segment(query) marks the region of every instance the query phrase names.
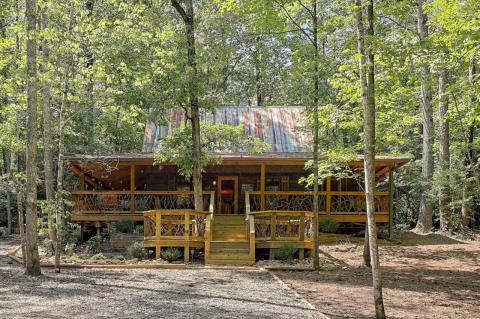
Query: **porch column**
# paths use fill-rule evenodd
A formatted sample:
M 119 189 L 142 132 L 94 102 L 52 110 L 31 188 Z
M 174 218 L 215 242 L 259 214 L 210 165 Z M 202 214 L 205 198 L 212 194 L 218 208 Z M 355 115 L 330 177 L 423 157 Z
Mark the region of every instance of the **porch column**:
M 389 210 L 389 238 L 393 237 L 392 236 L 393 228 L 393 167 L 391 167 L 389 171 L 388 180 L 389 205 L 388 208 Z
M 80 174 L 80 190 L 83 191 L 85 190 L 85 175 L 83 171 Z
M 265 181 L 266 167 L 265 163 L 262 163 L 261 166 L 260 186 L 261 197 L 261 201 L 260 203 L 261 207 L 261 211 L 265 210 Z
M 331 176 L 327 176 L 326 183 L 326 196 L 325 207 L 326 215 L 328 215 L 328 217 L 331 213 Z
M 135 169 L 135 164 L 131 164 L 130 167 L 130 210 L 132 214 L 135 212 Z

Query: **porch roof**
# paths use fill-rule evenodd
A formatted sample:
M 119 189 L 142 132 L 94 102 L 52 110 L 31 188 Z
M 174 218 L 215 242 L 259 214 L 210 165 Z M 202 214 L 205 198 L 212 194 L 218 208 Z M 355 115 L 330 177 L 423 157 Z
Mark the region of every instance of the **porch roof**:
M 314 157 L 311 152 L 270 152 L 258 154 L 251 154 L 239 152 L 233 153 L 217 153 L 214 155 L 225 161 L 247 161 L 270 162 L 282 162 L 295 161 L 302 162 L 310 160 Z M 154 163 L 154 154 L 151 152 L 142 152 L 140 153 L 125 153 L 103 154 L 75 154 L 64 157 L 69 161 L 78 163 L 83 162 L 104 162 L 109 163 L 116 162 L 120 163 L 125 162 L 137 162 Z M 412 160 L 412 157 L 407 155 L 376 155 L 375 161 L 398 167 Z M 357 155 L 351 162 L 363 162 L 364 156 L 362 155 Z

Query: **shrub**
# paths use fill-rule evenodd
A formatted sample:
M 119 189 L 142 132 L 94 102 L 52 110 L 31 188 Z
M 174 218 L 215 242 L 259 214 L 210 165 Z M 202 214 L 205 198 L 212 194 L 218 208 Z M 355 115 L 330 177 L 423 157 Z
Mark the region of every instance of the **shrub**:
M 76 245 L 75 243 L 67 243 L 65 246 L 65 252 L 70 256 L 74 255 L 75 251 Z
M 47 255 L 53 255 L 55 250 L 54 249 L 54 242 L 51 240 L 47 238 L 43 240 L 42 245 L 42 246 L 45 251 Z
M 118 231 L 116 227 L 115 223 L 107 223 L 107 231 L 110 237 L 110 238 L 118 233 Z
M 133 242 L 128 248 L 128 251 L 130 255 L 134 258 L 140 259 L 140 260 L 144 258 L 144 248 L 142 243 L 137 241 Z
M 281 246 L 275 251 L 275 258 L 281 260 L 285 261 L 289 261 L 293 260 L 295 253 L 296 255 L 297 249 L 292 246 L 291 244 L 285 244 Z
M 94 255 L 90 258 L 93 261 L 105 260 L 106 258 L 102 253 L 98 253 Z
M 118 221 L 117 221 L 114 226 L 117 231 L 121 233 L 131 233 L 133 232 L 135 227 L 134 222 L 130 219 L 122 219 Z
M 161 254 L 161 255 L 163 259 L 169 261 L 167 262 L 172 262 L 180 258 L 181 257 L 181 253 L 179 249 L 175 248 L 169 248 L 167 249 L 162 251 Z
M 77 244 L 77 243 L 79 239 L 79 225 L 71 223 L 67 223 L 63 228 L 63 236 L 62 242 L 65 246 L 68 244 Z
M 101 240 L 99 236 L 95 236 L 91 238 L 86 242 L 86 249 L 87 253 L 94 254 L 96 254 L 100 252 L 101 246 Z
M 340 225 L 336 220 L 329 218 L 325 218 L 327 219 L 324 219 L 319 222 L 319 226 L 321 231 L 327 233 L 336 233 Z
M 144 232 L 144 226 L 142 225 L 136 225 L 134 231 L 134 233 L 139 234 L 143 234 Z

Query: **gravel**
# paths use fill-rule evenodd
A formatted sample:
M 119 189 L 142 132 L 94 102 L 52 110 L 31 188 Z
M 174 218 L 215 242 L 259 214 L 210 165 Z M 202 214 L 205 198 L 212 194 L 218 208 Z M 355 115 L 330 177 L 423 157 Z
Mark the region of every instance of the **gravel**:
M 97 269 L 64 269 L 61 274 L 56 274 L 50 269 L 43 269 L 43 275 L 36 278 L 27 277 L 16 263 L 12 263 L 6 254 L 16 242 L 12 240 L 0 239 L 0 318 L 147 318 L 322 318 L 323 316 L 291 290 L 273 277 L 269 272 L 260 270 L 190 269 L 182 270 L 158 269 L 101 270 Z

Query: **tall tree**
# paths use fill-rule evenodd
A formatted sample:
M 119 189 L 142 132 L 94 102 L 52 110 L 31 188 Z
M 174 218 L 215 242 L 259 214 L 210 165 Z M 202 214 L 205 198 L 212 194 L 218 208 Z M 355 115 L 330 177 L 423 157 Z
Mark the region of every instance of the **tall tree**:
M 450 193 L 449 184 L 450 156 L 450 133 L 448 115 L 449 101 L 446 89 L 448 81 L 448 71 L 444 68 L 440 71 L 438 83 L 438 105 L 439 121 L 438 125 L 439 147 L 439 169 L 441 177 L 440 185 L 439 198 L 440 228 L 444 231 L 448 231 L 452 229 L 452 212 L 450 206 Z
M 420 80 L 421 89 L 420 100 L 420 111 L 422 119 L 422 178 L 424 185 L 421 195 L 420 204 L 420 209 L 416 228 L 421 232 L 427 232 L 431 230 L 432 224 L 433 210 L 429 192 L 431 188 L 433 173 L 433 140 L 434 136 L 433 117 L 433 111 L 431 103 L 432 97 L 430 81 L 431 72 L 428 62 L 422 60 L 420 70 L 421 75 Z M 425 46 L 428 36 L 428 18 L 424 11 L 424 0 L 418 0 L 417 5 L 417 29 L 420 46 Z
M 465 170 L 465 176 L 463 181 L 461 214 L 462 218 L 462 225 L 466 230 L 471 226 L 472 212 L 472 180 L 474 177 L 474 168 L 476 160 L 475 158 L 474 141 L 476 132 L 476 121 L 474 118 L 468 125 L 466 129 L 466 146 L 464 162 Z M 476 60 L 472 59 L 469 66 L 469 83 L 473 88 L 477 82 L 480 72 Z M 474 94 L 470 94 L 469 99 L 469 105 L 474 111 L 477 101 L 477 96 Z
M 317 0 L 312 0 L 312 10 L 311 14 L 312 18 L 312 29 L 314 53 L 314 82 L 313 115 L 314 119 L 313 128 L 314 137 L 313 146 L 313 173 L 314 177 L 313 186 L 313 204 L 314 220 L 313 247 L 312 252 L 314 269 L 319 269 L 319 258 L 318 254 L 319 244 L 319 207 L 318 203 L 319 195 L 318 197 L 319 185 L 319 108 L 320 90 L 319 67 L 319 55 L 318 32 Z
M 39 276 L 41 273 L 37 239 L 37 187 L 36 183 L 37 179 L 37 64 L 37 51 L 36 37 L 37 11 L 38 10 L 36 0 L 26 0 L 26 63 L 27 85 L 27 151 L 26 174 L 26 253 L 25 257 L 26 261 L 26 275 Z
M 53 209 L 55 197 L 54 190 L 54 175 L 53 148 L 51 110 L 51 88 L 47 73 L 50 53 L 49 45 L 45 39 L 44 39 L 41 46 L 42 58 L 41 70 L 44 75 L 42 85 L 42 105 L 43 127 L 44 168 L 44 178 L 46 199 L 47 203 L 48 225 L 48 232 L 50 240 L 55 241 L 54 220 L 54 209 Z M 42 11 L 41 21 L 42 29 L 43 31 L 47 30 L 49 17 L 46 7 Z
M 362 102 L 363 106 L 364 153 L 365 192 L 367 211 L 367 217 L 373 284 L 376 318 L 386 318 L 383 302 L 381 275 L 377 242 L 377 233 L 375 217 L 375 169 L 374 165 L 375 161 L 375 80 L 374 57 L 373 48 L 371 42 L 374 35 L 374 7 L 373 0 L 369 0 L 367 6 L 367 11 L 368 25 L 366 34 L 369 38 L 368 55 L 365 46 L 365 31 L 363 23 L 363 5 L 361 0 L 355 0 L 356 7 L 357 37 Z
M 203 210 L 202 179 L 201 151 L 200 136 L 200 109 L 198 93 L 198 74 L 196 58 L 195 39 L 195 30 L 194 11 L 193 0 L 187 0 L 183 1 L 184 7 L 176 0 L 172 0 L 171 3 L 182 19 L 185 25 L 185 32 L 187 40 L 187 71 L 189 103 L 189 114 L 187 114 L 191 124 L 192 128 L 193 154 L 192 153 L 193 163 L 192 177 L 193 181 L 195 210 Z

